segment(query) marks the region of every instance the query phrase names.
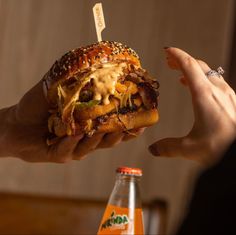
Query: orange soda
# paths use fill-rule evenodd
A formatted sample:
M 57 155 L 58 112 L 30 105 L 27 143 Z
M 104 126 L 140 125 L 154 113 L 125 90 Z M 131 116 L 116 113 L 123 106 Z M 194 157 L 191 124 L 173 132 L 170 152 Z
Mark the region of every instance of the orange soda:
M 144 233 L 143 217 L 141 201 L 139 185 L 139 182 L 142 175 L 142 170 L 137 168 L 119 167 L 117 170 L 116 182 L 110 197 L 98 231 L 97 235 L 109 234 L 116 235 L 121 234 L 134 235 L 143 235 Z

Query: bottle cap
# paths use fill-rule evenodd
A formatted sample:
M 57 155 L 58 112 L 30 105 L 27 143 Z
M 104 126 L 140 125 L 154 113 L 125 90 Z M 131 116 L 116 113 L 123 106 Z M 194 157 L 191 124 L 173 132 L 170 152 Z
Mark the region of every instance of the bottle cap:
M 142 176 L 142 170 L 138 168 L 134 168 L 126 167 L 122 166 L 124 167 L 118 167 L 116 171 L 118 173 L 126 175 L 129 175 Z

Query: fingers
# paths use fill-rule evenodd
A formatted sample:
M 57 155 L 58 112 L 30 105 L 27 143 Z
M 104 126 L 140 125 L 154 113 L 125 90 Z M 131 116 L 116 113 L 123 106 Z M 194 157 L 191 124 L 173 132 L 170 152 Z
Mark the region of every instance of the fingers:
M 79 142 L 74 150 L 73 154 L 74 154 L 73 160 L 80 160 L 86 156 L 89 153 L 96 149 L 99 144 L 101 141 L 104 135 L 104 133 L 100 134 L 95 134 L 91 137 L 85 137 Z
M 215 154 L 211 156 L 210 152 L 212 151 L 210 143 L 204 140 L 203 140 L 192 138 L 191 138 L 189 134 L 188 136 L 177 138 L 170 138 L 162 139 L 156 142 L 149 146 L 149 150 L 152 155 L 160 157 L 167 157 L 171 158 L 174 157 L 174 158 L 178 157 L 194 161 L 205 167 L 210 166 L 215 162 L 218 158 Z
M 65 137 L 60 141 L 54 145 L 50 146 L 48 153 L 49 161 L 54 162 L 60 163 L 64 163 L 69 161 L 72 160 L 74 150 L 79 142 L 83 137 L 83 135 L 78 135 L 76 136 L 69 136 Z
M 184 76 L 192 94 L 196 94 L 197 95 L 201 93 L 203 89 L 209 86 L 209 82 L 199 64 L 195 59 L 185 52 L 177 48 L 169 48 L 167 49 L 166 49 L 168 65 L 173 69 L 181 70 Z
M 103 138 L 99 144 L 98 144 L 97 148 L 106 148 L 113 147 L 121 142 L 125 134 L 126 133 L 120 132 L 116 132 L 114 133 L 109 133 L 105 134 Z
M 184 76 L 180 78 L 180 82 L 184 85 L 189 87 L 192 94 L 193 98 L 196 98 L 203 95 L 204 93 L 208 94 L 210 90 L 209 89 L 213 88 L 212 84 L 213 85 L 219 88 L 223 91 L 232 93 L 231 89 L 222 76 L 213 75 L 211 76 L 206 76 L 206 73 L 210 71 L 211 69 L 208 64 L 201 60 L 197 60 L 192 57 L 185 52 L 177 48 L 166 48 L 167 56 L 167 62 L 170 68 L 180 70 L 182 71 Z
M 128 132 L 128 133 L 124 135 L 123 140 L 124 141 L 128 141 L 132 139 L 136 138 L 144 132 L 146 128 L 141 128 L 133 130 L 132 130 Z
M 222 76 L 213 75 L 211 76 L 206 76 L 206 80 L 207 78 L 211 83 L 212 84 L 215 86 L 220 88 L 226 91 L 229 89 L 229 86 L 226 82 Z M 201 60 L 197 60 L 197 61 L 204 73 L 205 74 L 207 74 L 211 69 L 208 65 L 208 64 Z M 188 86 L 188 83 L 185 77 L 181 77 L 180 80 L 180 81 L 183 85 Z
M 208 76 L 207 79 L 216 87 L 220 88 L 224 93 L 228 93 L 233 99 L 233 101 L 235 97 L 235 93 L 234 91 L 224 79 L 222 76 L 212 75 L 213 76 Z M 197 61 L 205 74 L 211 70 L 211 69 L 208 65 L 208 64 L 201 60 L 197 60 Z
M 197 60 L 197 61 L 204 73 L 205 74 L 211 70 L 211 69 L 206 62 L 205 62 L 201 60 Z
M 149 146 L 149 151 L 150 151 L 152 155 L 156 156 L 169 157 L 179 157 L 184 158 L 189 160 L 193 160 L 199 163 L 204 166 L 204 165 L 208 165 L 208 159 L 207 157 L 203 158 L 201 157 L 204 153 L 203 154 L 204 150 L 200 148 L 200 144 L 195 141 L 191 140 L 192 139 L 187 136 L 186 137 L 174 138 L 168 138 L 160 140 Z
M 155 156 L 161 156 L 170 157 L 183 156 L 183 147 L 182 149 L 183 142 L 183 138 L 167 138 L 158 141 L 149 146 L 149 151 Z
M 220 86 L 225 83 L 226 83 L 223 77 L 221 76 L 214 75 L 210 76 L 206 76 L 206 77 L 209 81 L 216 86 Z M 207 63 L 201 60 L 197 60 L 197 61 L 204 73 L 205 74 L 206 74 L 210 71 L 212 70 L 208 65 Z
M 212 165 L 212 160 L 208 157 L 210 156 L 206 156 L 205 149 L 209 147 L 207 146 L 201 149 L 202 145 L 197 142 L 186 136 L 187 137 L 175 138 L 168 138 L 160 140 L 149 146 L 149 150 L 154 156 L 169 157 L 179 157 L 183 158 L 197 162 L 203 166 L 208 166 Z
M 201 60 L 197 60 L 197 61 L 204 73 L 205 74 L 206 74 L 210 71 L 212 70 L 207 63 Z M 219 81 L 223 79 L 223 77 L 221 76 L 217 76 L 213 75 L 211 76 L 206 77 L 208 78 L 208 79 L 213 81 L 216 80 Z M 213 78 L 214 80 L 212 80 Z M 216 78 L 218 79 L 215 79 Z
M 141 128 L 137 129 L 131 130 L 130 131 L 126 133 L 122 132 L 109 133 L 105 135 L 104 136 L 100 143 L 98 144 L 97 148 L 108 148 L 113 147 L 119 144 L 123 141 L 127 141 L 135 138 L 142 134 L 144 132 L 145 128 Z
M 134 130 L 130 131 L 129 134 L 122 132 L 117 132 L 104 134 L 104 133 L 99 134 L 95 134 L 91 137 L 84 137 L 83 135 L 71 136 L 64 137 L 64 138 L 54 145 L 50 146 L 48 153 L 48 161 L 52 162 L 63 163 L 67 162 L 71 160 L 80 160 L 84 158 L 87 154 L 99 148 L 109 148 L 114 146 L 120 143 L 124 140 L 126 141 L 136 137 L 142 133 L 145 128 L 141 128 Z

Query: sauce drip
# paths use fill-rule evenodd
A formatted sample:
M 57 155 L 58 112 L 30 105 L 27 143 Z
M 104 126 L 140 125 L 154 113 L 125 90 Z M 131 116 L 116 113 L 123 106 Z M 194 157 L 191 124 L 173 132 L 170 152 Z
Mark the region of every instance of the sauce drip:
M 108 64 L 104 64 L 102 68 L 99 68 L 94 71 L 88 78 L 93 79 L 94 85 L 94 95 L 93 99 L 96 100 L 102 101 L 102 103 L 106 105 L 110 103 L 109 98 L 109 96 L 114 94 L 115 92 L 115 88 L 118 78 L 118 77 L 123 75 L 123 68 L 127 66 L 125 63 L 114 64 L 110 63 Z

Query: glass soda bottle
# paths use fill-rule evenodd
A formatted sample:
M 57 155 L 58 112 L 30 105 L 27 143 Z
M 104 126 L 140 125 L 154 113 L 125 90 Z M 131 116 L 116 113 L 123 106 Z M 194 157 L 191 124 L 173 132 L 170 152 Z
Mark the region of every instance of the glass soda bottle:
M 137 168 L 119 167 L 116 171 L 116 180 L 115 185 L 111 194 L 100 225 L 97 235 L 110 234 L 114 235 L 123 234 L 131 235 L 135 234 L 139 235 L 143 235 L 144 233 L 143 217 L 141 201 L 139 184 L 142 174 L 142 170 Z

